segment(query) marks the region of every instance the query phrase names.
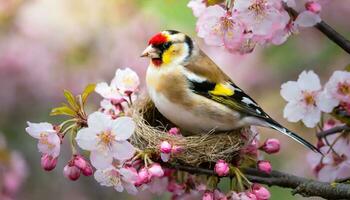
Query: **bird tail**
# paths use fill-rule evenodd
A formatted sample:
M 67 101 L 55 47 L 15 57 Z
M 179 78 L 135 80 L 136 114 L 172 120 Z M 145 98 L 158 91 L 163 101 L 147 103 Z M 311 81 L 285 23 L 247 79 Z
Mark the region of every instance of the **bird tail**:
M 273 120 L 272 120 L 268 123 L 271 128 L 280 132 L 284 134 L 306 147 L 315 152 L 322 154 L 320 150 L 310 143 L 295 133 L 284 127 L 275 121 Z

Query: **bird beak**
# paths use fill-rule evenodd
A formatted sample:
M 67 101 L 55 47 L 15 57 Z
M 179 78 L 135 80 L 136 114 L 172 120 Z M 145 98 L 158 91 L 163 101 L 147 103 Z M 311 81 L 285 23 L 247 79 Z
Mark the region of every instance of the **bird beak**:
M 153 48 L 152 45 L 150 45 L 142 52 L 141 57 L 146 57 L 155 58 L 159 58 L 159 54 L 157 49 Z

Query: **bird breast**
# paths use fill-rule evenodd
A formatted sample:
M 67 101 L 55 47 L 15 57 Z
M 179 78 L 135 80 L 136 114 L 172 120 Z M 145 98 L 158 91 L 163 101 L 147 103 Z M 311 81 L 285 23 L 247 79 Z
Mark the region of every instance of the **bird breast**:
M 173 67 L 165 69 L 161 69 L 150 66 L 147 71 L 146 78 L 147 87 L 149 95 L 159 112 L 176 125 L 187 135 L 194 134 L 204 133 L 212 131 L 220 131 L 231 130 L 241 126 L 239 123 L 239 114 L 225 106 L 194 93 L 189 89 L 187 80 L 181 72 L 182 66 Z

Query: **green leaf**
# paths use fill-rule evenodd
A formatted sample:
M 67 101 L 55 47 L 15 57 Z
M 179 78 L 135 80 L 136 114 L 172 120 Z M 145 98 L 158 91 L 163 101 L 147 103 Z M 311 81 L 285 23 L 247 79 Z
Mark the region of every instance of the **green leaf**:
M 52 116 L 63 115 L 75 117 L 76 113 L 76 112 L 67 106 L 66 105 L 62 105 L 64 106 L 54 108 L 52 109 L 50 115 Z
M 90 84 L 86 86 L 82 94 L 82 101 L 84 105 L 89 95 L 95 90 L 96 84 Z
M 79 106 L 77 102 L 76 103 L 76 98 L 74 96 L 70 91 L 66 90 L 64 90 L 64 95 L 67 101 L 74 110 L 79 110 Z

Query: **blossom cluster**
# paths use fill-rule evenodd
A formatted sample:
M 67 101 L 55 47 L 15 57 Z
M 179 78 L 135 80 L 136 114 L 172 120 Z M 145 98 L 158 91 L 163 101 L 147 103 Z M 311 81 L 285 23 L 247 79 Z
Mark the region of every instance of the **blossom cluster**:
M 335 71 L 323 88 L 323 90 L 318 75 L 311 71 L 303 71 L 299 76 L 298 81 L 288 81 L 281 86 L 281 95 L 288 103 L 284 110 L 284 117 L 291 122 L 296 122 L 300 120 L 308 127 L 311 128 L 315 127 L 320 121 L 322 112 L 327 113 L 331 113 L 336 106 L 343 106 L 347 108 L 350 103 L 350 72 L 344 71 Z
M 321 21 L 320 15 L 321 7 L 320 3 L 315 0 L 308 0 L 305 4 L 305 9 L 296 17 L 291 16 L 285 9 L 285 5 L 294 8 L 297 6 L 294 0 L 244 0 L 226 1 L 226 6 L 221 3 L 212 5 L 205 0 L 191 0 L 187 6 L 193 9 L 193 13 L 198 19 L 196 29 L 199 37 L 203 38 L 206 44 L 213 46 L 224 46 L 230 52 L 243 54 L 252 52 L 257 44 L 262 45 L 272 44 L 277 45 L 284 43 L 291 34 L 298 32 L 299 27 L 309 27 L 313 26 Z
M 304 123 L 306 127 L 313 128 L 317 126 L 320 131 L 326 131 L 335 127 L 341 126 L 345 124 L 349 125 L 347 120 L 342 120 L 350 117 L 350 72 L 346 71 L 335 71 L 323 88 L 322 87 L 318 75 L 311 71 L 304 71 L 299 76 L 298 81 L 289 81 L 281 86 L 281 95 L 288 103 L 284 110 L 284 117 L 291 122 L 296 122 L 300 120 Z M 339 134 L 330 135 L 325 137 L 318 137 L 318 141 L 317 146 L 324 155 L 311 153 L 308 156 L 309 163 L 314 173 L 319 180 L 324 181 L 333 181 L 339 179 L 350 177 L 350 140 L 348 132 L 344 131 Z M 330 114 L 327 121 L 323 121 L 326 117 L 324 113 Z

